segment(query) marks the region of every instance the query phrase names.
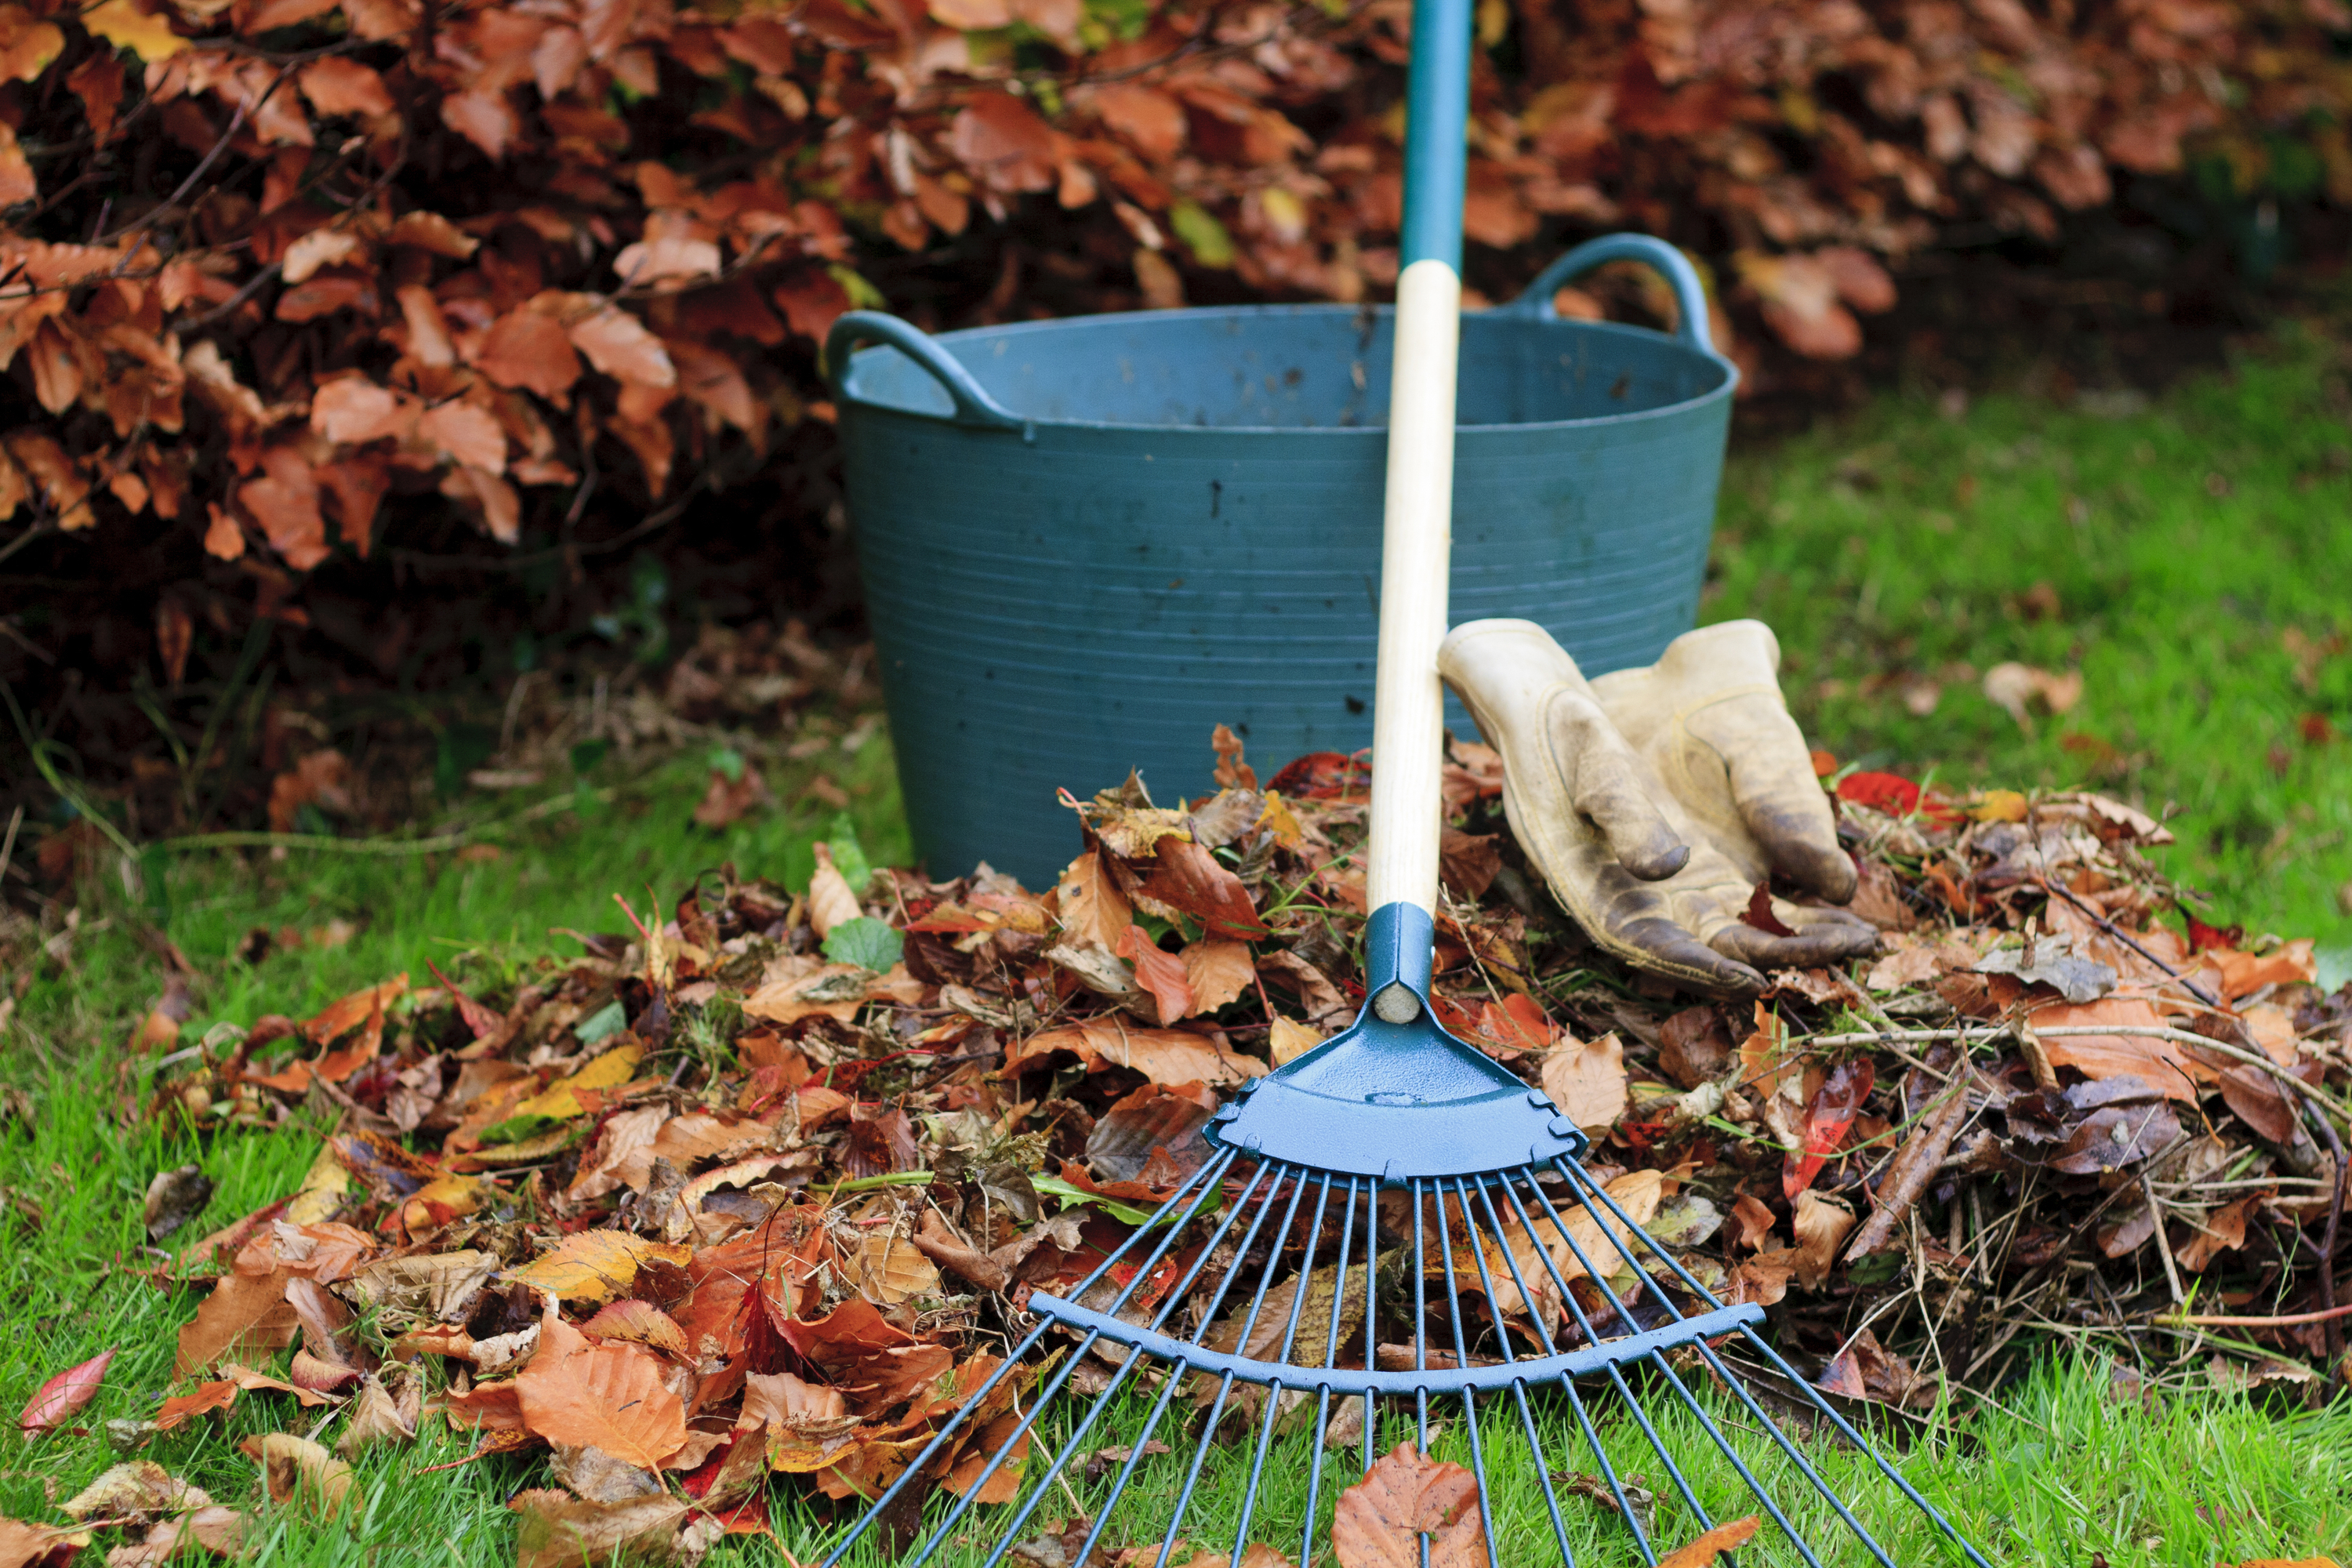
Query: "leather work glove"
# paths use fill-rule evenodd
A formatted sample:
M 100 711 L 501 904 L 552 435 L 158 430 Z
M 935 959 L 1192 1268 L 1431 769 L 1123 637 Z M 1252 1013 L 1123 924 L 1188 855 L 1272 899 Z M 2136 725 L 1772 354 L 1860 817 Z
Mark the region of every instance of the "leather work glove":
M 1857 888 L 1855 865 L 1837 843 L 1834 816 L 1818 781 L 1804 738 L 1788 711 L 1777 679 L 1781 657 L 1775 635 L 1760 621 L 1740 620 L 1694 630 L 1675 639 L 1653 667 L 1612 672 L 1591 681 L 1591 689 L 1617 731 L 1648 762 L 1660 782 L 1710 843 L 1734 863 L 1751 888 L 1773 871 L 1837 905 L 1849 901 Z
M 1696 990 L 1738 996 L 1757 994 L 1768 986 L 1762 969 L 1811 966 L 1869 952 L 1877 943 L 1874 928 L 1843 910 L 1804 908 L 1774 900 L 1773 913 L 1794 935 L 1778 936 L 1741 921 L 1758 879 L 1715 841 L 1717 797 L 1692 786 L 1706 815 L 1690 810 L 1612 721 L 1601 698 L 1550 635 L 1530 621 L 1486 620 L 1454 628 L 1440 649 L 1439 669 L 1504 761 L 1504 808 L 1515 837 L 1560 903 L 1598 945 L 1633 964 Z M 1762 864 L 1761 845 L 1790 837 L 1838 855 L 1825 803 L 1818 827 L 1787 828 L 1776 816 L 1762 837 L 1736 809 L 1741 796 L 1727 784 L 1720 794 L 1734 803 L 1731 820 L 1748 833 L 1732 846 Z M 1676 732 L 1671 723 L 1644 726 L 1653 742 Z M 1812 790 L 1809 755 L 1789 722 Z M 1769 797 L 1784 814 L 1793 808 L 1777 793 Z

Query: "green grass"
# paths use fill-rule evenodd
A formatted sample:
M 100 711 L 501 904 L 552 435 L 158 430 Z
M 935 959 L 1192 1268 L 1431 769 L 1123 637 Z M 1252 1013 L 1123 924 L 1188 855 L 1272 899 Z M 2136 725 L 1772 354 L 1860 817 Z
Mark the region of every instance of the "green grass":
M 1948 419 L 1925 396 L 1887 396 L 1858 416 L 1735 458 L 1727 474 L 1706 619 L 1755 616 L 1776 628 L 1787 657 L 1783 685 L 1807 732 L 1845 760 L 1925 773 L 1958 784 L 2091 786 L 2177 813 L 2168 869 L 2213 900 L 2209 918 L 2345 949 L 2352 934 L 2352 656 L 2342 644 L 2302 670 L 2293 648 L 2352 638 L 2351 352 L 2343 335 L 2291 329 L 2222 375 L 2189 382 L 2147 409 L 2116 418 L 2015 395 L 1985 398 Z M 2080 703 L 2062 717 L 2035 712 L 2031 734 L 1981 692 L 1982 673 L 2004 659 L 2084 676 Z M 1903 700 L 1923 681 L 1941 687 L 1931 713 L 1914 714 Z M 2336 737 L 2315 743 L 2301 729 L 2311 716 Z
M 2341 585 L 2352 580 L 2352 483 L 2329 458 L 2346 446 L 2341 351 L 2315 334 L 2286 334 L 2273 350 L 2126 418 L 2104 419 L 2021 397 L 1987 398 L 1957 421 L 1899 395 L 1815 434 L 1735 457 L 1706 616 L 1759 615 L 1781 633 L 1792 704 L 1812 734 L 1847 758 L 1970 784 L 2079 784 L 2179 807 L 2171 868 L 2249 926 L 2345 945 L 2352 931 L 2336 889 L 2352 877 L 2346 744 L 2311 745 L 2296 729 L 2307 712 L 2352 731 L 2352 658 L 2322 659 L 2307 689 L 2284 637 L 2352 633 Z M 80 927 L 33 968 L 0 1047 L 0 1081 L 31 1093 L 36 1114 L 0 1127 L 0 1402 L 22 1402 L 47 1374 L 111 1346 L 122 1352 L 83 1423 L 94 1435 L 18 1446 L 0 1465 L 0 1514 L 38 1520 L 115 1458 L 96 1434 L 106 1419 L 150 1415 L 170 1385 L 173 1338 L 197 1298 L 148 1282 L 140 1198 L 156 1171 L 198 1160 L 219 1186 L 199 1230 L 286 1193 L 316 1152 L 316 1129 L 203 1135 L 139 1116 L 147 1078 L 120 1047 L 163 983 L 140 931 L 151 911 L 198 971 L 189 1042 L 215 1021 L 309 1012 L 350 989 L 466 952 L 496 967 L 551 949 L 550 928 L 622 931 L 612 894 L 666 902 L 721 860 L 786 883 L 806 879 L 812 840 L 835 831 L 829 807 L 784 807 L 712 835 L 688 819 L 708 773 L 693 756 L 629 777 L 608 766 L 615 801 L 507 838 L 504 858 L 188 855 L 135 895 L 107 880 L 82 889 Z M 1906 1449 L 1906 1471 L 2000 1562 L 2208 1563 L 2348 1550 L 2352 1410 L 2282 1418 L 2230 1392 L 2180 1395 L 2152 1410 L 2114 1400 L 2101 1363 L 2063 1358 Z M 460 1437 L 430 1429 L 415 1449 L 375 1451 L 359 1464 L 365 1510 L 348 1531 L 272 1514 L 256 1556 L 267 1563 L 508 1563 L 514 1544 L 503 1499 L 544 1472 L 528 1458 L 416 1476 L 465 1452 Z M 233 1503 L 256 1499 L 239 1436 L 309 1425 L 283 1401 L 261 1394 L 151 1445 L 147 1455 Z M 1981 671 L 2003 658 L 2084 674 L 2081 704 L 2027 733 L 1977 689 Z M 1549 1526 L 1524 1450 L 1489 1434 L 1505 1563 L 1541 1562 Z M 885 745 L 827 764 L 855 793 L 854 825 L 877 862 L 908 855 Z M 1738 1482 L 1685 1416 L 1656 1400 L 1670 1448 L 1714 1507 L 1739 1512 Z M 1821 1447 L 1811 1457 L 1900 1539 L 1899 1562 L 1937 1560 L 1853 1455 Z M 1205 1472 L 1192 1540 L 1213 1545 L 1240 1504 L 1243 1456 L 1221 1451 Z M 1663 1543 L 1689 1532 L 1636 1428 L 1605 1413 L 1603 1443 L 1660 1493 Z M 315 931 L 338 920 L 358 928 L 344 945 L 282 948 L 254 966 L 233 956 L 253 927 Z M 1270 1466 L 1265 1517 L 1292 1516 L 1303 1500 L 1308 1450 L 1286 1439 Z M 1565 1500 L 1582 1562 L 1633 1561 L 1590 1501 Z M 1147 1467 L 1139 1498 L 1174 1496 L 1182 1453 Z M 1546 1443 L 1570 1470 L 1594 1468 L 1549 1409 Z M 1901 683 L 1927 677 L 1942 686 L 1931 717 L 1905 708 Z M 808 1516 L 786 1503 L 778 1512 L 796 1555 L 807 1556 Z M 1806 1489 L 1771 1458 L 1773 1495 L 1794 1503 Z M 769 1546 L 730 1542 L 721 1560 L 777 1562 Z M 1440 1454 L 1467 1457 L 1458 1420 L 1439 1434 Z M 794 773 L 763 756 L 787 801 Z M 1787 1557 L 1762 1538 L 1747 1563 Z

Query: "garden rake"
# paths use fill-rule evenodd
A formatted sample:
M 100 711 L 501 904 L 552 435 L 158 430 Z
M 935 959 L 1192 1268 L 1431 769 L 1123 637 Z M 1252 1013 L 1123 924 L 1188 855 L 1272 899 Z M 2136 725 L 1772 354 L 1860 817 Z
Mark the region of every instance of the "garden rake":
M 1430 1003 L 1441 826 L 1443 700 L 1436 663 L 1446 608 L 1471 24 L 1468 0 L 1421 0 L 1414 9 L 1379 632 L 1364 1009 L 1350 1029 L 1244 1089 L 1211 1124 L 1211 1156 L 1068 1296 L 1031 1295 L 1035 1323 L 824 1560 L 832 1568 L 865 1541 L 875 1562 L 1003 1562 L 1052 1499 L 1078 1509 L 1081 1544 L 1025 1547 L 1021 1561 L 1097 1564 L 1140 1542 L 1122 1561 L 1171 1567 L 1211 1532 L 1236 1565 L 1264 1540 L 1307 1564 L 1338 1479 L 1326 1485 L 1326 1447 L 1360 1441 L 1336 1415 L 1360 1415 L 1362 1467 L 1372 1468 L 1384 1431 L 1464 1452 L 1479 1485 L 1488 1568 L 1536 1561 L 1542 1522 L 1505 1541 L 1492 1480 L 1504 1447 L 1520 1446 L 1560 1561 L 1576 1563 L 1563 1490 L 1603 1493 L 1643 1563 L 1675 1545 L 1660 1528 L 1678 1498 L 1690 1535 L 1760 1509 L 1805 1564 L 1823 1568 L 1820 1547 L 1707 1408 L 1714 1402 L 1815 1497 L 1815 1528 L 1843 1529 L 1883 1568 L 1895 1561 L 1717 1352 L 1715 1340 L 1735 1336 L 1932 1523 L 1943 1551 L 1986 1562 L 1756 1331 L 1761 1307 L 1722 1304 L 1583 1164 L 1588 1140 L 1544 1095 L 1439 1026 Z M 1268 1474 L 1278 1430 L 1306 1426 L 1311 1458 Z M 1728 1467 L 1711 1510 L 1693 1454 Z M 1666 1477 L 1654 1512 L 1627 1450 Z M 1645 1400 L 1664 1400 L 1688 1416 L 1664 1433 Z

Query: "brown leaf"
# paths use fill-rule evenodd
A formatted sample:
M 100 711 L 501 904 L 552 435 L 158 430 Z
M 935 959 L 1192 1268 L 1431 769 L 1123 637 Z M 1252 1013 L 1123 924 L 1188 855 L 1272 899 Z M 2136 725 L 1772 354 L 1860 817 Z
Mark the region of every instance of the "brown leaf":
M 1715 1527 L 1684 1546 L 1676 1549 L 1659 1560 L 1658 1568 L 1713 1568 L 1719 1555 L 1743 1546 L 1760 1529 L 1760 1516 L 1750 1515 Z
M 1080 942 L 1092 942 L 1108 951 L 1118 942 L 1132 921 L 1132 907 L 1113 879 L 1104 871 L 1099 852 L 1090 850 L 1071 862 L 1055 891 L 1056 917 L 1063 931 Z
M 594 1503 L 552 1489 L 531 1489 L 516 1493 L 506 1505 L 518 1516 L 516 1568 L 576 1568 L 583 1563 L 667 1561 L 675 1559 L 674 1542 L 690 1506 L 684 1499 L 664 1495 L 614 1503 Z
M 1471 1472 L 1459 1466 L 1426 1458 L 1408 1441 L 1389 1451 L 1338 1499 L 1332 1526 L 1332 1548 L 1341 1568 L 1482 1568 L 1488 1557 L 1477 1483 Z M 1429 1534 L 1425 1566 L 1420 1536 Z
M 1269 1053 L 1276 1067 L 1283 1067 L 1321 1045 L 1324 1037 L 1317 1030 L 1277 1015 L 1271 1023 L 1269 1037 Z
M 1102 123 L 1148 158 L 1160 163 L 1174 156 L 1186 140 L 1186 121 L 1182 106 L 1168 93 L 1157 88 L 1135 82 L 1110 82 L 1093 90 L 1092 104 Z
M 1629 1078 L 1622 1062 L 1622 1046 L 1613 1032 L 1580 1046 L 1571 1039 L 1545 1057 L 1541 1072 L 1542 1088 L 1559 1110 L 1588 1133 L 1600 1133 L 1614 1126 L 1630 1103 Z
M 300 90 L 320 114 L 330 116 L 355 115 L 378 116 L 391 113 L 395 105 L 380 75 L 374 68 L 346 57 L 331 57 L 311 62 L 298 73 Z
M 686 1440 L 685 1409 L 677 1394 L 666 1384 L 659 1359 L 635 1345 L 620 1342 L 594 1342 L 551 1314 L 541 1321 L 541 1339 L 530 1364 L 515 1381 L 525 1426 L 552 1443 L 595 1447 L 633 1466 L 654 1470 Z
M 0 1568 L 68 1568 L 81 1549 L 91 1543 L 90 1531 L 39 1526 L 0 1516 Z
M 1790 1227 L 1795 1239 L 1794 1258 L 1800 1280 L 1810 1289 L 1826 1277 L 1841 1243 L 1857 1224 L 1857 1215 L 1841 1200 L 1807 1188 L 1795 1198 Z
M 1238 942 L 1204 939 L 1187 945 L 1180 954 L 1192 994 L 1193 1012 L 1202 1015 L 1213 1014 L 1238 999 L 1255 986 L 1254 959 L 1247 944 Z
M 361 444 L 380 439 L 406 440 L 416 429 L 419 412 L 417 405 L 403 395 L 354 374 L 324 383 L 312 396 L 310 421 L 312 428 L 333 442 Z
M 468 90 L 447 94 L 442 100 L 442 118 L 448 126 L 472 142 L 494 162 L 500 160 L 521 132 L 520 118 L 503 92 Z
M 1206 1036 L 1181 1030 L 1128 1027 L 1116 1014 L 1036 1034 L 1008 1051 L 1004 1070 L 1011 1072 L 1058 1050 L 1076 1054 L 1090 1070 L 1098 1070 L 1105 1063 L 1132 1068 L 1156 1083 L 1180 1085 L 1188 1083 L 1233 1084 L 1268 1071 L 1263 1061 L 1234 1052 Z
M 396 1395 L 373 1373 L 365 1377 L 349 1409 L 336 1451 L 348 1459 L 382 1442 L 409 1443 L 415 1438 L 420 1408 L 420 1384 L 414 1376 L 404 1380 Z
M 2147 1160 L 2170 1147 L 2182 1134 L 2181 1125 L 2170 1107 L 2159 1100 L 2102 1106 L 2091 1111 L 2074 1129 L 2051 1165 L 2070 1174 L 2089 1175 L 2121 1170 Z
M 596 370 L 623 382 L 646 387 L 667 388 L 676 385 L 676 370 L 660 341 L 635 315 L 608 303 L 569 323 L 566 331 L 572 342 Z
M 111 1467 L 72 1498 L 57 1506 L 78 1523 L 99 1518 L 122 1519 L 183 1512 L 211 1506 L 214 1500 L 200 1489 L 175 1478 L 151 1460 L 132 1460 Z
M 1267 933 L 1244 885 L 1206 848 L 1189 838 L 1160 837 L 1155 848 L 1153 868 L 1139 889 L 1140 895 L 1202 921 L 1211 935 L 1255 940 Z
M 563 406 L 566 395 L 583 372 L 579 358 L 561 321 L 528 304 L 508 312 L 492 323 L 473 360 L 484 375 L 501 385 L 524 388 Z
M 310 1509 L 330 1518 L 343 1510 L 357 1484 L 352 1467 L 316 1443 L 287 1433 L 272 1433 L 247 1438 L 239 1444 L 239 1450 L 263 1466 L 266 1487 L 273 1501 L 282 1503 L 299 1497 Z
M 856 892 L 834 863 L 827 845 L 821 841 L 814 846 L 816 866 L 810 887 L 808 915 L 811 926 L 821 939 L 837 925 L 861 917 L 863 912 Z
M 983 90 L 973 93 L 950 124 L 948 148 L 961 165 L 993 189 L 1009 193 L 1047 190 L 1056 179 L 1055 132 L 1029 105 L 1003 91 Z
M 2179 1267 L 2195 1273 L 2204 1270 L 2224 1251 L 2240 1249 L 2245 1245 L 2248 1225 L 2257 1205 L 2262 1201 L 2261 1194 L 2251 1194 L 2210 1214 L 2193 1226 L 2191 1236 L 2173 1252 Z
M 281 1269 L 257 1277 L 235 1272 L 223 1276 L 199 1308 L 195 1319 L 180 1331 L 173 1375 L 182 1378 L 229 1356 L 244 1357 L 289 1345 L 299 1334 L 299 1318 L 284 1296 L 289 1275 Z
M 488 474 L 503 473 L 506 460 L 506 435 L 490 411 L 467 403 L 451 402 L 428 410 L 418 419 L 417 435 L 442 457 Z

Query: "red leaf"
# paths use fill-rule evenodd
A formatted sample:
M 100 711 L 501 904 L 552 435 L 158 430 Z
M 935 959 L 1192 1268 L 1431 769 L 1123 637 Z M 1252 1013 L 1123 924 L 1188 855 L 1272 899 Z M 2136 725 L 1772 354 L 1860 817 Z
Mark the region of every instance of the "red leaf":
M 56 1374 L 40 1386 L 19 1416 L 19 1427 L 28 1434 L 47 1433 L 86 1406 L 99 1390 L 107 1369 L 117 1352 L 111 1348 L 98 1356 Z
M 1784 937 L 1793 936 L 1797 933 L 1778 917 L 1772 909 L 1769 879 L 1759 881 L 1753 889 L 1748 904 L 1739 916 L 1741 922 L 1774 936 Z
M 1808 1106 L 1804 1153 L 1787 1157 L 1783 1176 L 1784 1195 L 1792 1202 L 1810 1187 L 1822 1166 L 1842 1142 L 1874 1082 L 1874 1067 L 1865 1058 L 1838 1065 L 1828 1073 Z

